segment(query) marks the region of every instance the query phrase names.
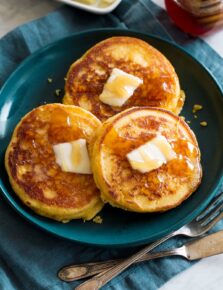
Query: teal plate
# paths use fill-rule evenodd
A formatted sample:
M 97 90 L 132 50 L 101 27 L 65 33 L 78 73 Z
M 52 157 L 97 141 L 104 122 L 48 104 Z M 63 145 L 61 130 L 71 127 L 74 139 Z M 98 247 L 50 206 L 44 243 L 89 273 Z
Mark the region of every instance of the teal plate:
M 0 101 L 0 136 L 1 140 L 0 153 L 1 170 L 0 185 L 2 193 L 8 202 L 26 219 L 43 229 L 58 236 L 71 240 L 101 246 L 133 246 L 150 242 L 161 237 L 191 221 L 207 204 L 216 193 L 222 181 L 223 169 L 223 101 L 222 92 L 211 74 L 195 59 L 179 47 L 156 37 L 131 31 L 116 29 L 103 29 L 79 33 L 58 41 L 38 51 L 26 59 L 11 76 L 1 90 Z M 202 153 L 202 164 L 204 172 L 202 183 L 197 191 L 179 207 L 164 213 L 156 214 L 140 214 L 127 212 L 107 206 L 102 210 L 103 224 L 98 224 L 76 220 L 64 224 L 38 216 L 21 203 L 10 186 L 4 166 L 4 154 L 15 126 L 24 115 L 32 109 L 44 103 L 61 102 L 61 98 L 54 95 L 55 89 L 64 88 L 64 77 L 71 63 L 78 58 L 93 45 L 102 40 L 115 35 L 126 35 L 141 38 L 158 49 L 170 60 L 175 68 L 180 80 L 182 88 L 185 90 L 187 98 L 182 114 L 187 120 L 191 120 L 191 127 L 195 131 Z M 198 119 L 193 119 L 192 108 L 195 103 L 203 105 L 203 110 L 198 113 Z M 208 122 L 208 127 L 201 127 L 199 122 L 204 120 Z M 53 78 L 53 84 L 46 83 L 48 76 Z

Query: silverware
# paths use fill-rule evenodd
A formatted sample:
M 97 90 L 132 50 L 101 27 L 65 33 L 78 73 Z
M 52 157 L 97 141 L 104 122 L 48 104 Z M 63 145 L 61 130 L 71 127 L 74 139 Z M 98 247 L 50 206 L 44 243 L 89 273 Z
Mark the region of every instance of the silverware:
M 146 261 L 159 258 L 171 256 L 181 256 L 185 258 L 190 261 L 207 257 L 223 253 L 223 230 L 209 235 L 202 238 L 191 241 L 187 243 L 180 247 L 168 250 L 157 252 L 152 253 L 148 253 L 141 258 L 138 262 Z M 64 281 L 69 282 L 89 277 L 103 272 L 111 268 L 121 262 L 123 260 L 120 259 L 116 260 L 109 260 L 101 262 L 87 263 L 77 265 L 73 265 L 63 268 L 59 271 L 58 276 Z
M 147 253 L 162 243 L 171 238 L 179 235 L 183 235 L 189 237 L 197 237 L 202 235 L 212 228 L 219 220 L 223 218 L 223 212 L 219 212 L 223 206 L 223 202 L 217 203 L 222 199 L 223 193 L 216 197 L 212 203 L 196 218 L 192 222 L 182 227 L 178 230 L 171 233 L 159 240 L 153 243 L 148 245 L 133 255 L 114 266 L 110 269 L 97 275 L 76 287 L 75 290 L 95 290 L 99 289 L 112 279 L 123 271 L 131 265 L 143 257 Z

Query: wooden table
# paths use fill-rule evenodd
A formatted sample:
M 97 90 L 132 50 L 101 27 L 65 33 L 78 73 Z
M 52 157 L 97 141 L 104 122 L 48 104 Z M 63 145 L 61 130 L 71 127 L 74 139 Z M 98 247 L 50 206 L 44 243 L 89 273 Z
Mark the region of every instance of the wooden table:
M 21 24 L 40 17 L 55 9 L 61 5 L 57 2 L 52 0 L 0 0 L 0 37 L 1 37 L 14 28 Z

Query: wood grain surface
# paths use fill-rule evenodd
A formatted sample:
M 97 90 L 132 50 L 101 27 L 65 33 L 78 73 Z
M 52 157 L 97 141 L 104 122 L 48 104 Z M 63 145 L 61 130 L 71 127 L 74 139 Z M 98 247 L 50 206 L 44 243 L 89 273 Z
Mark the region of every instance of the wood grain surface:
M 14 28 L 24 23 L 29 21 L 40 17 L 46 14 L 55 9 L 61 5 L 57 2 L 52 0 L 0 0 L 0 37 L 1 37 Z

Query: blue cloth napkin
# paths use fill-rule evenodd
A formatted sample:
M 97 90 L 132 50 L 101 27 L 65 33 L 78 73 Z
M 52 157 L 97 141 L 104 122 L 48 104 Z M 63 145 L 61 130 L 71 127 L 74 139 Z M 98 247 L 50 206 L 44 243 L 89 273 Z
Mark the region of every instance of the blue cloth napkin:
M 0 40 L 0 87 L 22 60 L 38 49 L 53 41 L 79 31 L 91 28 L 112 27 L 129 28 L 157 35 L 179 44 L 201 61 L 206 66 L 210 69 L 223 87 L 223 59 L 217 54 L 205 43 L 201 39 L 193 38 L 183 33 L 172 24 L 165 12 L 149 0 L 123 0 L 120 6 L 111 14 L 104 16 L 93 15 L 70 7 L 63 7 L 40 19 L 19 27 Z M 41 231 L 24 220 L 0 197 L 0 290 L 52 290 L 71 289 L 79 283 L 75 282 L 69 284 L 60 281 L 56 276 L 58 269 L 63 266 L 69 264 L 123 257 L 132 253 L 138 249 L 102 249 L 78 244 L 57 238 Z M 189 261 L 177 258 L 166 258 L 154 261 L 146 262 L 133 266 L 106 285 L 103 289 L 116 290 L 157 289 L 173 276 L 192 265 Z M 184 239 L 176 239 L 165 244 L 167 247 L 179 246 Z M 223 223 L 219 223 L 215 229 L 223 228 Z M 162 245 L 159 249 L 165 248 Z

